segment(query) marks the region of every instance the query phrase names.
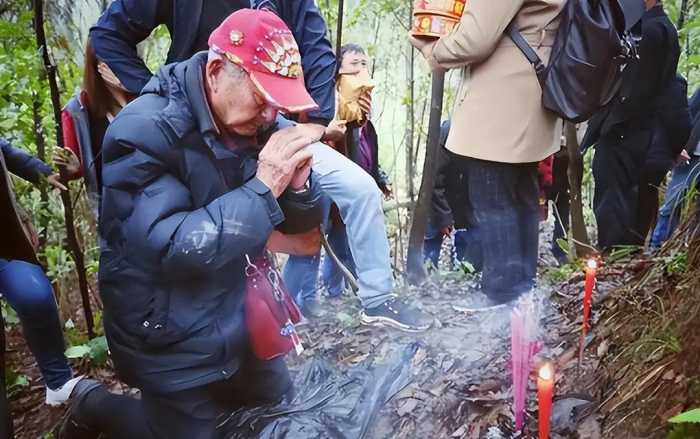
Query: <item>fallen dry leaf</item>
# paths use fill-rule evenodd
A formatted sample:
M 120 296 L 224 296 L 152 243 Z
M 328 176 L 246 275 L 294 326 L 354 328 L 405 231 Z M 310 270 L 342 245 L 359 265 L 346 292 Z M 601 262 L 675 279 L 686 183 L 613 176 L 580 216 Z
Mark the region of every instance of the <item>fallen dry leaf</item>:
M 420 401 L 418 399 L 410 398 L 402 400 L 397 410 L 397 414 L 401 417 L 405 416 L 407 414 L 411 413 L 417 406 Z

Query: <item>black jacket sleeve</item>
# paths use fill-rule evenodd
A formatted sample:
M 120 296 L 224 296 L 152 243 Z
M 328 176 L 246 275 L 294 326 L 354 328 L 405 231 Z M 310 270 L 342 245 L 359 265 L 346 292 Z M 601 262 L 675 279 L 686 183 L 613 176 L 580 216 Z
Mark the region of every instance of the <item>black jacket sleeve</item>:
M 52 170 L 50 166 L 20 149 L 13 147 L 7 140 L 0 138 L 0 148 L 4 157 L 8 170 L 12 173 L 26 180 L 35 184 L 39 183 L 42 175 L 47 176 L 52 174 Z
M 441 127 L 440 136 L 440 144 L 438 154 L 438 165 L 432 198 L 431 223 L 437 228 L 442 228 L 454 225 L 452 211 L 448 199 L 448 187 L 449 157 L 447 152 L 445 146 L 450 126 L 450 121 L 444 121 Z
M 200 207 L 193 205 L 191 190 L 175 176 L 167 159 L 170 148 L 157 125 L 147 118 L 119 116 L 109 127 L 103 146 L 103 198 L 100 222 L 102 232 L 109 235 L 116 226 L 126 252 L 137 257 L 144 266 L 160 268 L 174 275 L 178 273 L 201 274 L 215 272 L 233 260 L 240 259 L 246 254 L 257 253 L 263 248 L 274 228 L 285 219 L 277 201 L 267 186 L 256 177 Z
M 321 194 L 321 190 L 312 173 L 312 176 L 309 181 L 309 188 L 301 192 L 294 192 L 289 189 L 284 192 L 277 200 L 281 209 L 284 214 L 285 220 L 275 228 L 284 234 L 296 234 L 306 232 L 315 228 L 321 223 L 322 217 L 322 211 L 320 203 Z
M 146 39 L 157 26 L 166 23 L 169 14 L 172 10 L 172 0 L 114 0 L 91 29 L 89 35 L 90 41 L 98 59 L 107 64 L 131 94 L 138 95 L 152 76 L 151 72 L 137 53 L 137 44 Z

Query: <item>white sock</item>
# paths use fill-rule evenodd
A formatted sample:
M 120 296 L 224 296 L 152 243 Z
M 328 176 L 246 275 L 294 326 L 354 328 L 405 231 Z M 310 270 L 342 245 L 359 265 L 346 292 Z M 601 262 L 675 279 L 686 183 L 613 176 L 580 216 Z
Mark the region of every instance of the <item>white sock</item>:
M 46 390 L 46 404 L 53 406 L 58 406 L 63 404 L 68 401 L 76 384 L 85 377 L 83 375 L 72 378 L 68 381 L 61 387 L 59 389 L 53 390 L 47 387 Z

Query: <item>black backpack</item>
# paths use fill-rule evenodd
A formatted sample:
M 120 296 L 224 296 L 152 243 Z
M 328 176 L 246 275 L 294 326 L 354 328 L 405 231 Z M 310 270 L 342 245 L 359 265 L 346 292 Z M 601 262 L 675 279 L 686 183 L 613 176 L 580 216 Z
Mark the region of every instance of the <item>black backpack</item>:
M 560 24 L 547 67 L 511 21 L 505 32 L 534 67 L 543 92 L 542 101 L 544 107 L 566 120 L 576 123 L 585 121 L 611 101 L 620 88 L 623 70 L 628 61 L 637 57 L 636 46 L 639 39 L 635 37 L 632 28 L 641 18 L 645 9 L 643 0 L 568 0 L 560 15 Z

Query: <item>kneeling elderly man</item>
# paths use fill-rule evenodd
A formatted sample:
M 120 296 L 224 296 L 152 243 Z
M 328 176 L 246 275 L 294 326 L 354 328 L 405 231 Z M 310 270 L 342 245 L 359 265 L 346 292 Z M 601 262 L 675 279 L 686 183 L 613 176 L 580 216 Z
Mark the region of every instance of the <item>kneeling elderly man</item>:
M 67 421 L 62 427 L 63 437 L 95 438 L 101 432 L 112 438 L 215 438 L 218 417 L 239 407 L 274 402 L 293 392 L 284 359 L 260 360 L 252 352 L 245 323 L 246 261 L 261 255 L 274 228 L 294 234 L 319 225 L 318 190 L 310 175 L 312 140 L 302 126 L 279 129 L 261 146 L 258 135 L 276 121 L 278 110 L 287 113 L 311 111 L 317 106 L 305 90 L 297 45 L 284 23 L 271 12 L 242 9 L 229 16 L 209 37 L 210 53 L 200 52 L 184 62 L 164 66 L 144 89 L 141 96 L 123 109 L 108 129 L 103 146 L 103 196 L 100 228 L 103 241 L 100 264 L 100 292 L 104 302 L 105 330 L 116 369 L 124 382 L 141 390 L 141 400 L 109 393 L 102 384 L 88 379 L 77 388 Z

